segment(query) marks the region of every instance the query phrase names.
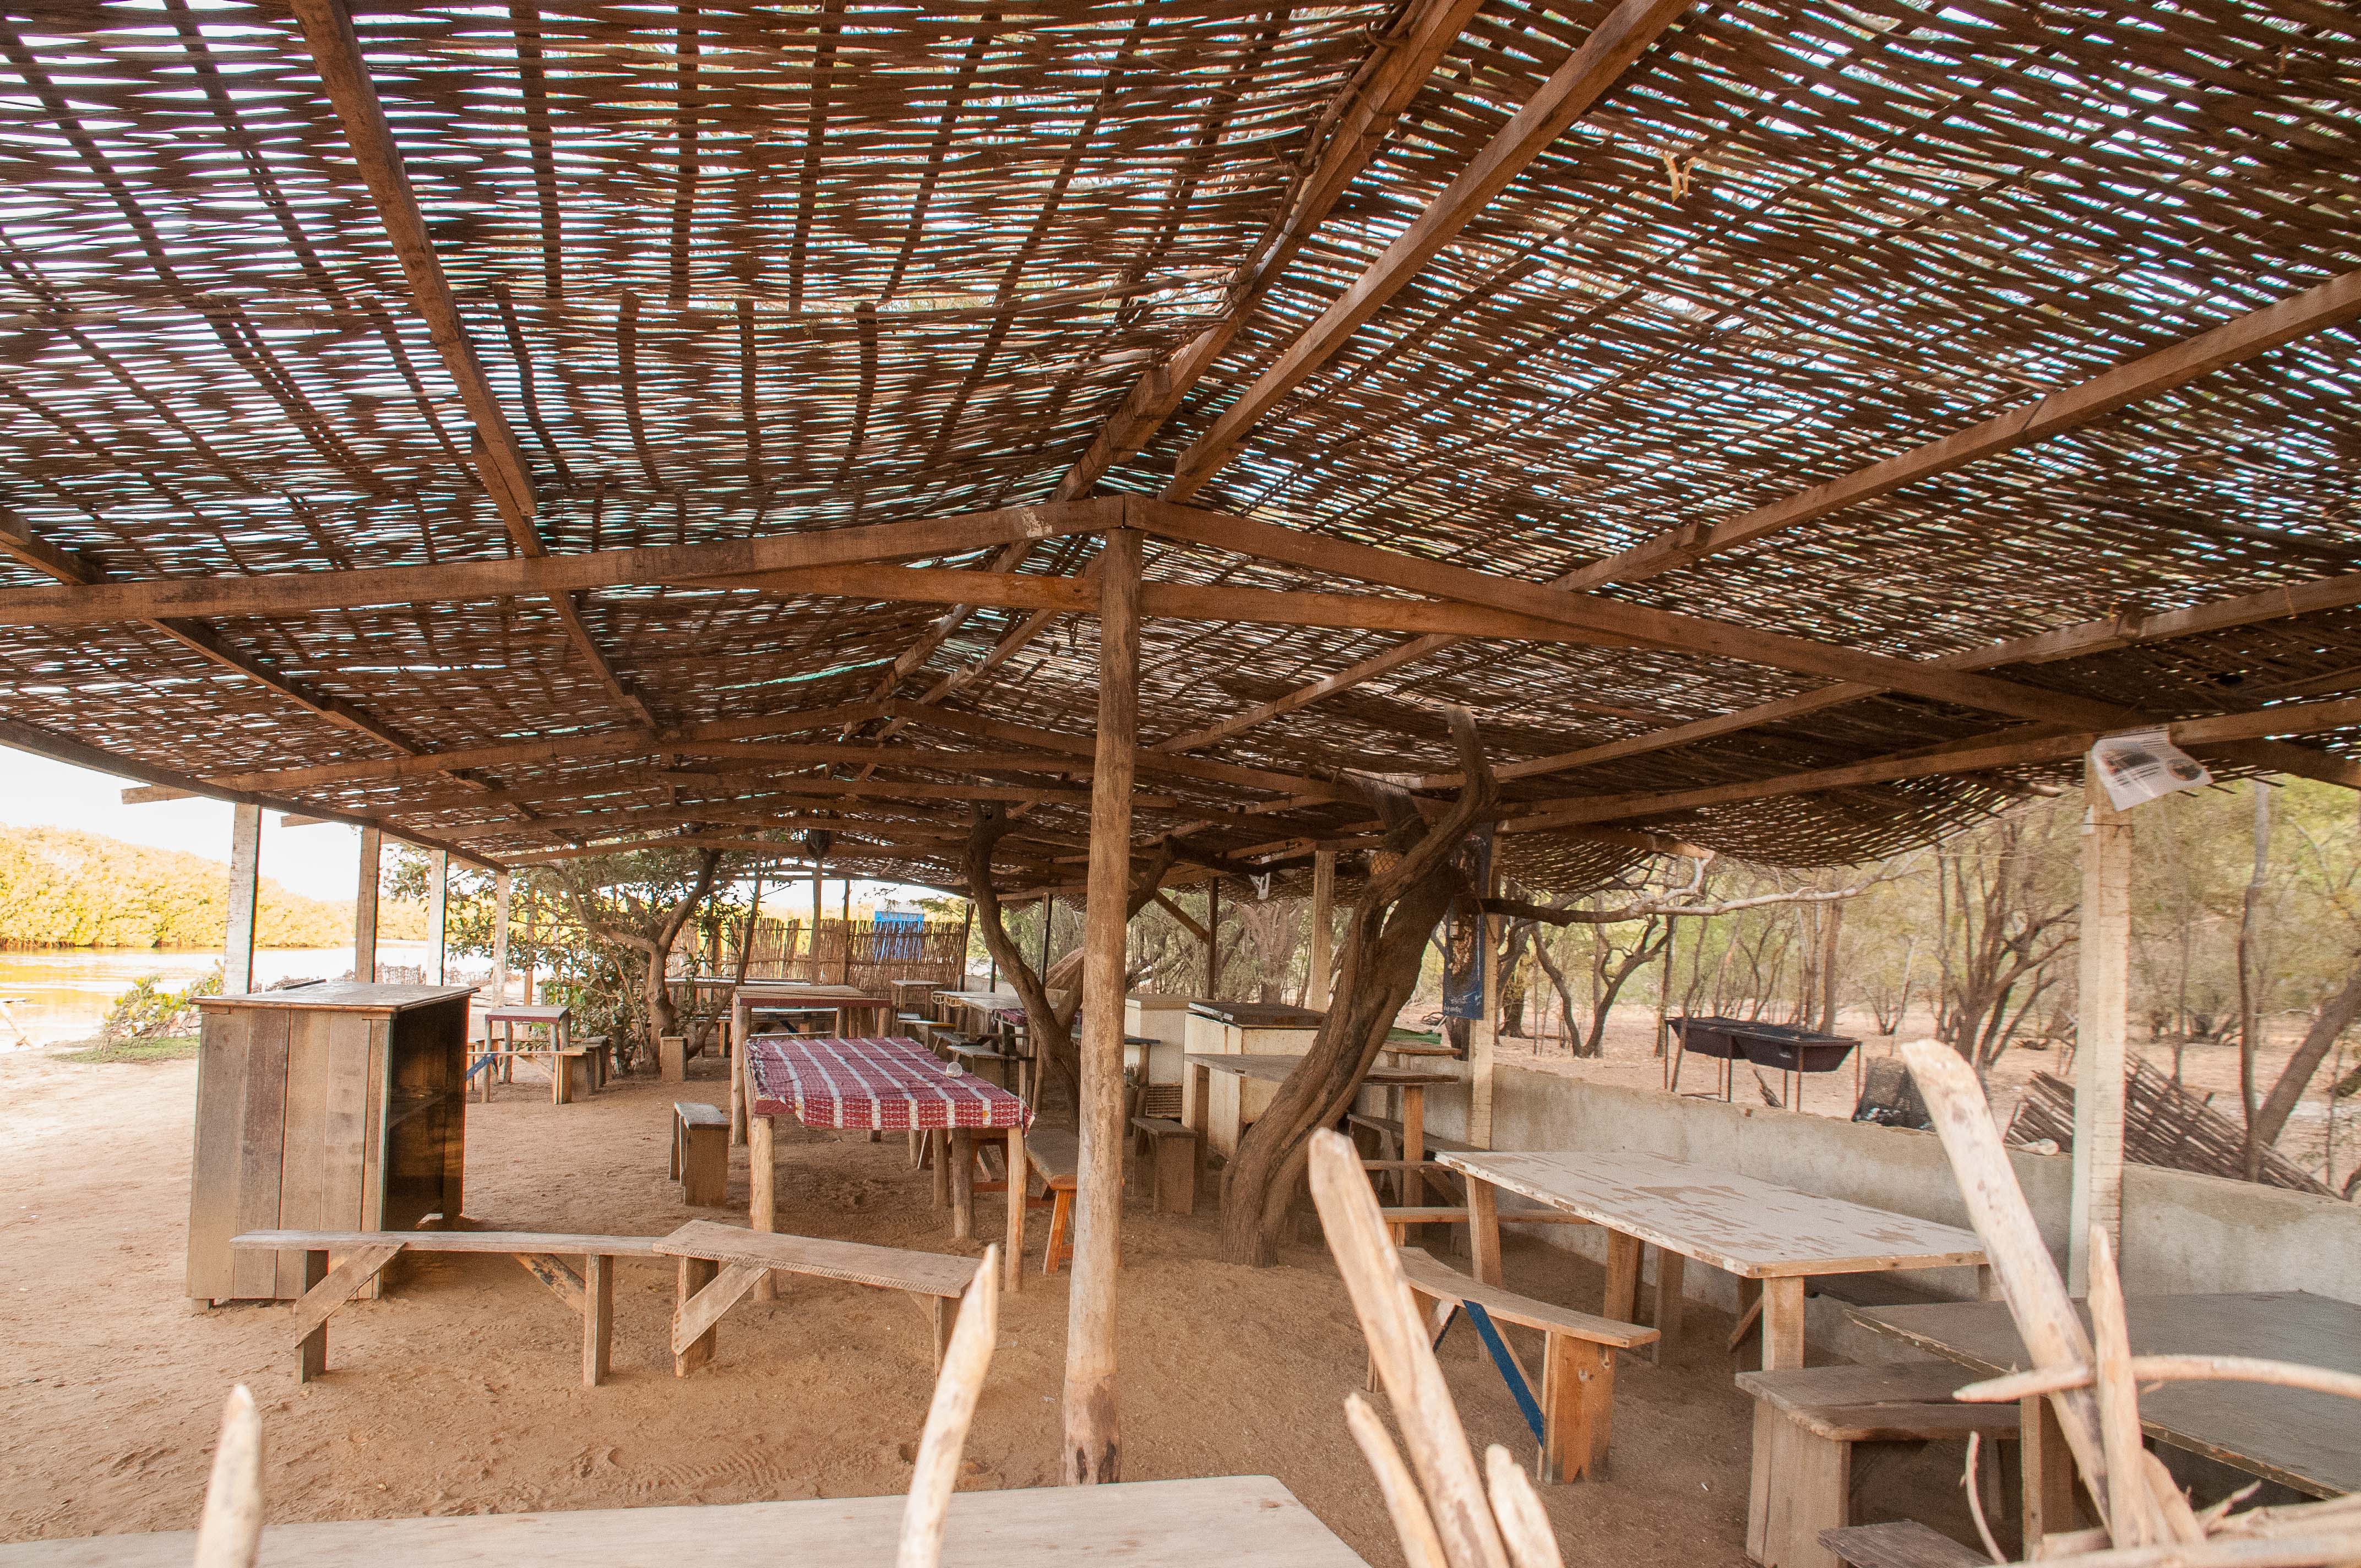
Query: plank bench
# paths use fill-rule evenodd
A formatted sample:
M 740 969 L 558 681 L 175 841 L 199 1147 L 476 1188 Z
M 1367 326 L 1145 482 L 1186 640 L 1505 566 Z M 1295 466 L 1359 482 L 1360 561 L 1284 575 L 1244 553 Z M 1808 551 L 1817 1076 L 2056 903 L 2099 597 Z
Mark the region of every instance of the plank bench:
M 1505 1381 L 1538 1432 L 1543 1479 L 1559 1481 L 1604 1476 L 1609 1446 L 1615 1351 L 1640 1348 L 1658 1340 L 1655 1329 L 1587 1313 L 1512 1293 L 1453 1269 L 1417 1248 L 1400 1249 L 1405 1278 L 1414 1295 L 1438 1303 L 1433 1327 L 1438 1339 L 1456 1310 L 1477 1307 L 1483 1316 L 1470 1313 Z M 1543 1374 L 1538 1400 L 1521 1366 L 1489 1325 L 1500 1321 L 1535 1329 L 1544 1335 Z
M 948 1346 L 958 1299 L 974 1277 L 978 1265 L 975 1259 L 871 1245 L 753 1231 L 708 1221 L 694 1221 L 651 1243 L 653 1253 L 678 1259 L 678 1284 L 671 1342 L 676 1376 L 711 1361 L 721 1317 L 774 1269 L 901 1291 L 910 1294 L 930 1321 L 937 1369 Z
M 1907 1520 L 1826 1530 L 1820 1531 L 1820 1543 L 1850 1568 L 1988 1568 L 1984 1555 L 1916 1521 Z
M 613 1264 L 619 1257 L 653 1257 L 657 1238 L 515 1232 L 339 1232 L 273 1230 L 245 1233 L 232 1239 L 232 1248 L 304 1252 L 306 1292 L 294 1304 L 299 1382 L 311 1382 L 326 1370 L 326 1321 L 403 1252 L 507 1254 L 512 1257 L 583 1318 L 582 1376 L 586 1386 L 598 1387 L 609 1371 L 613 1326 Z M 331 1252 L 345 1255 L 333 1270 L 328 1266 Z M 565 1260 L 579 1258 L 580 1273 Z
M 718 1107 L 699 1102 L 675 1102 L 670 1176 L 683 1185 L 683 1201 L 688 1206 L 719 1206 L 724 1203 L 727 1185 L 729 1122 L 728 1114 Z
M 1032 1171 L 1039 1175 L 1049 1196 L 1050 1217 L 1043 1266 L 1044 1274 L 1054 1274 L 1071 1256 L 1072 1249 L 1072 1209 L 1077 1182 L 1079 1146 L 1077 1135 L 1068 1129 L 1046 1126 L 1037 1122 L 1025 1141 L 1026 1161 Z
M 1176 1120 L 1136 1115 L 1131 1123 L 1142 1153 L 1152 1158 L 1154 1208 L 1159 1213 L 1193 1214 L 1201 1160 L 1201 1143 L 1195 1131 Z
M 1822 1532 L 1848 1526 L 1857 1443 L 1921 1443 L 1982 1433 L 1987 1439 L 2017 1437 L 2019 1407 L 1951 1401 L 1950 1392 L 1972 1377 L 1955 1365 L 1947 1363 L 1876 1366 L 1847 1365 L 1741 1373 L 1735 1381 L 1755 1399 L 1747 1552 L 1763 1568 L 1836 1568 L 1839 1558 L 1822 1541 Z

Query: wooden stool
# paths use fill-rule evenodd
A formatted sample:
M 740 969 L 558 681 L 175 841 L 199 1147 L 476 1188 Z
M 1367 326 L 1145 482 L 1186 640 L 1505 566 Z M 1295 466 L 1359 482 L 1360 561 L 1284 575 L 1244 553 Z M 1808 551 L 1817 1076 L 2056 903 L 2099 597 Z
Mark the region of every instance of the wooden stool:
M 1142 1116 L 1133 1118 L 1132 1124 L 1140 1140 L 1153 1152 L 1153 1206 L 1160 1213 L 1193 1214 L 1198 1182 L 1200 1145 L 1195 1132 L 1177 1121 Z
M 576 1045 L 555 1054 L 551 1058 L 555 1072 L 561 1076 L 561 1091 L 558 1097 L 560 1103 L 569 1103 L 577 1099 L 587 1098 L 595 1093 L 598 1084 L 598 1073 L 593 1055 L 586 1046 Z
M 661 1079 L 668 1082 L 680 1082 L 686 1080 L 686 1039 L 682 1036 L 668 1035 L 660 1036 L 658 1042 L 659 1070 Z
M 684 1203 L 692 1206 L 719 1206 L 724 1203 L 727 1182 L 729 1120 L 726 1113 L 712 1105 L 695 1102 L 675 1102 L 670 1177 L 682 1183 Z
M 1025 1150 L 1027 1166 L 1041 1177 L 1051 1212 L 1042 1273 L 1054 1275 L 1071 1256 L 1072 1250 L 1072 1210 L 1076 1190 L 1079 1147 L 1076 1135 L 1064 1129 L 1037 1125 L 1026 1136 Z
M 1884 1523 L 1821 1530 L 1820 1542 L 1850 1568 L 1989 1568 L 1984 1555 L 1914 1520 Z
M 1739 1374 L 1736 1384 L 1755 1398 L 1747 1553 L 1766 1568 L 1838 1568 L 1839 1558 L 1821 1541 L 1822 1532 L 1849 1526 L 1855 1444 L 1964 1440 L 1971 1433 L 2015 1439 L 2018 1433 L 2018 1406 L 1966 1404 L 1950 1400 L 1951 1391 L 1971 1379 L 1956 1366 L 1941 1364 L 1885 1366 L 1848 1365 Z

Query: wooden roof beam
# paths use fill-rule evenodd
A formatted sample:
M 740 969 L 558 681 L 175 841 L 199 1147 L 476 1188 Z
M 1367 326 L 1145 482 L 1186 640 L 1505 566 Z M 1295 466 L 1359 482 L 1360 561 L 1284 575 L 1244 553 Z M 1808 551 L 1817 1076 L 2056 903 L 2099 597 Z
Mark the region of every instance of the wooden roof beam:
M 1993 417 L 1980 423 L 1717 524 L 1684 524 L 1630 550 L 1552 579 L 1551 587 L 1582 593 L 1612 582 L 1642 579 L 1882 496 L 1899 488 L 2056 434 L 2307 335 L 2361 319 L 2361 272 L 2352 272 Z M 1432 635 L 1411 641 L 1214 725 L 1159 743 L 1159 749 L 1187 751 L 1214 744 L 1454 645 L 1456 637 Z
M 1691 0 L 1623 0 L 1406 230 L 1182 453 L 1164 499 L 1186 501 L 1229 464 L 1256 424 L 1293 389 L 1325 365 L 1449 243 L 1593 104 L 1687 8 Z
M 1126 501 L 1108 499 L 1049 503 L 946 517 L 680 545 L 651 546 L 534 557 L 443 562 L 438 565 L 274 573 L 255 576 L 137 579 L 0 593 L 0 625 L 86 625 L 170 616 L 285 616 L 306 611 L 458 599 L 555 596 L 601 587 L 678 584 L 817 567 L 953 554 L 1005 542 L 1102 531 L 1123 524 Z
M 1589 595 L 1569 595 L 1546 585 L 1489 575 L 1423 558 L 1220 513 L 1155 502 L 1139 509 L 1138 525 L 1158 535 L 1288 564 L 1329 576 L 1350 577 L 1552 620 L 1634 643 L 1886 687 L 1940 702 L 2039 720 L 2113 722 L 2117 709 L 2034 687 L 1707 618 L 1687 616 Z
M 459 394 L 474 429 L 473 460 L 520 554 L 541 556 L 546 552 L 533 521 L 537 506 L 531 467 L 483 369 L 430 238 L 424 218 L 360 49 L 345 0 L 293 0 L 293 5 L 325 92 L 345 128 L 347 143 L 408 283 L 412 298 Z
M 2361 573 L 2328 577 L 2148 616 L 2122 616 L 2079 623 L 1938 657 L 1927 663 L 1938 667 L 1973 671 L 2025 663 L 2047 663 L 2361 604 Z M 1504 781 L 1551 775 L 1697 742 L 1800 717 L 1878 695 L 1884 687 L 1842 683 L 1773 702 L 1565 752 L 1502 765 L 1497 772 Z M 1421 788 L 1451 788 L 1460 782 L 1455 773 L 1422 777 Z
M 1501 824 L 1504 832 L 1540 831 L 1564 826 L 1643 818 L 1719 806 L 1918 778 L 2071 762 L 2085 753 L 2105 730 L 2058 730 L 2043 725 L 2039 733 L 2015 731 L 1976 738 L 1938 748 L 1766 778 L 1673 792 L 1639 792 L 1550 803 Z M 2342 698 L 2166 724 L 2173 742 L 2197 752 L 2243 747 L 2283 737 L 2361 726 L 2361 698 Z M 2341 762 L 2354 784 L 2361 784 L 2361 767 Z

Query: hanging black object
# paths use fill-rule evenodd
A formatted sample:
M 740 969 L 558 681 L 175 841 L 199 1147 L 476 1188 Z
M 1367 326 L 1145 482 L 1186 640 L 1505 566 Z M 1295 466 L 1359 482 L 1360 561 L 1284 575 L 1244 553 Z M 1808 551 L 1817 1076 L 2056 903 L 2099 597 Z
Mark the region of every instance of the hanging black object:
M 807 857 L 816 861 L 825 859 L 832 847 L 834 840 L 832 831 L 825 829 L 814 829 L 807 832 L 801 841 Z

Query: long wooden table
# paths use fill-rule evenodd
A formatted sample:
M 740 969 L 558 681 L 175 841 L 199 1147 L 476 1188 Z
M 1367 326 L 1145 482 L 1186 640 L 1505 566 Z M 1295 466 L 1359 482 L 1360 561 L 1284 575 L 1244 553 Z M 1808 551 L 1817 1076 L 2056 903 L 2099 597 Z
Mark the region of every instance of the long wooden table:
M 774 1232 L 775 1228 L 775 1117 L 786 1114 L 815 1129 L 920 1132 L 938 1136 L 938 1195 L 945 1168 L 950 1173 L 955 1238 L 972 1237 L 974 1178 L 973 1138 L 994 1135 L 1005 1141 L 1007 1206 L 1005 1269 L 1005 1287 L 1012 1294 L 1021 1289 L 1027 1179 L 1024 1137 L 1032 1112 L 1016 1095 L 972 1075 L 950 1071 L 915 1039 L 888 1036 L 846 1039 L 756 1036 L 739 1052 L 746 1080 L 741 1089 L 750 1121 L 750 1223 L 756 1231 Z M 758 1299 L 768 1299 L 767 1290 L 758 1287 Z
M 1444 1151 L 1438 1160 L 1468 1179 L 1471 1243 L 1478 1277 L 1501 1284 L 1497 1193 L 1503 1189 L 1609 1230 L 1604 1315 L 1636 1321 L 1642 1244 L 1658 1247 L 1658 1330 L 1667 1344 L 1677 1330 L 1683 1259 L 1693 1258 L 1760 1284 L 1763 1313 L 1763 1369 L 1803 1366 L 1805 1283 L 1811 1276 L 1986 1265 L 1982 1241 L 1971 1232 L 1801 1191 L 1702 1165 L 1633 1153 Z
M 2140 1390 L 2142 1426 L 2156 1440 L 2320 1497 L 2361 1492 L 2361 1404 L 2321 1393 L 2235 1382 L 2179 1382 Z M 2125 1303 L 2131 1349 L 2135 1354 L 2231 1354 L 2281 1360 L 2361 1375 L 2361 1306 L 2302 1291 L 2130 1296 Z M 1973 1301 L 1881 1308 L 1848 1308 L 1850 1316 L 1870 1328 L 1990 1377 L 2032 1365 L 2004 1302 Z M 2038 1492 L 2033 1443 L 2026 1444 L 2028 1497 Z M 2087 1329 L 2089 1311 L 2077 1302 Z
M 484 1564 L 614 1564 L 638 1568 L 680 1563 L 700 1568 L 771 1568 L 789 1559 L 800 1568 L 878 1568 L 894 1561 L 905 1498 L 884 1497 L 724 1505 L 374 1519 L 268 1526 L 258 1560 L 263 1568 L 478 1568 Z M 949 1502 L 943 1568 L 1038 1568 L 1045 1563 L 1093 1563 L 1132 1568 L 1203 1568 L 1211 1563 L 1249 1568 L 1367 1568 L 1360 1559 L 1279 1483 L 1266 1475 L 958 1493 Z M 4 1568 L 186 1568 L 193 1554 L 194 1531 L 98 1536 L 0 1545 Z

